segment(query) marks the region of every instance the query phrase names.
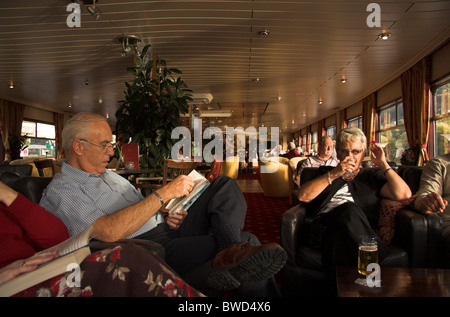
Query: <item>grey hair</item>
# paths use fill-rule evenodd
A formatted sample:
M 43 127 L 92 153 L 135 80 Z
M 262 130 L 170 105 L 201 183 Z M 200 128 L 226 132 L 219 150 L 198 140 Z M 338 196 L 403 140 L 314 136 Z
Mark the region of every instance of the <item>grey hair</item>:
M 106 118 L 98 114 L 81 112 L 75 115 L 68 120 L 65 124 L 62 133 L 62 144 L 66 157 L 71 156 L 72 144 L 75 139 L 79 139 L 85 137 L 90 132 L 88 132 L 91 127 L 91 122 L 107 121 Z
M 326 136 L 323 136 L 319 142 L 319 146 L 323 146 L 325 145 L 325 141 L 328 139 L 331 139 L 332 141 L 332 137 L 328 135 L 324 135 Z
M 336 149 L 340 149 L 342 144 L 348 140 L 353 141 L 358 140 L 362 143 L 362 147 L 363 153 L 367 148 L 367 139 L 365 135 L 361 129 L 357 128 L 347 128 L 340 130 L 340 131 L 337 136 L 337 140 Z

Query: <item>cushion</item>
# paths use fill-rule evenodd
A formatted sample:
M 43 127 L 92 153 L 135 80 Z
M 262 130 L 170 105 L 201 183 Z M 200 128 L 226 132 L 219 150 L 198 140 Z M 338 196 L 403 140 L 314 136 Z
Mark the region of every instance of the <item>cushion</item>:
M 379 216 L 379 220 L 377 230 L 379 235 L 386 244 L 389 245 L 394 235 L 395 227 L 395 219 L 397 211 L 410 205 L 414 202 L 415 196 L 410 197 L 412 198 L 400 201 L 397 201 L 385 198 L 381 198 L 381 202 Z

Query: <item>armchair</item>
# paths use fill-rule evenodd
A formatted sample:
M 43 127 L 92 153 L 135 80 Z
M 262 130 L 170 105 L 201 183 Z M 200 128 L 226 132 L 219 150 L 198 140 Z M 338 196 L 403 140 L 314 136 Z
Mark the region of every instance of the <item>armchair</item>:
M 278 162 L 269 161 L 259 161 L 258 164 L 260 169 L 260 173 L 261 185 L 263 190 L 264 196 L 271 197 L 290 197 L 290 183 L 293 181 L 290 179 L 291 175 L 290 172 L 289 159 L 282 157 L 278 158 L 270 158 L 273 159 L 278 160 Z M 269 170 L 265 174 L 263 168 Z
M 321 252 L 308 246 L 304 240 L 304 221 L 306 217 L 306 210 L 301 203 L 284 212 L 281 219 L 281 245 L 287 252 L 288 260 L 281 274 L 282 293 L 286 296 L 326 296 L 327 284 L 322 267 Z M 385 266 L 408 267 L 427 267 L 427 245 L 428 237 L 427 220 L 424 215 L 407 209 L 400 209 L 395 216 L 395 234 L 390 245 L 391 253 L 380 265 Z M 302 184 L 318 175 L 318 168 L 307 168 L 302 171 L 301 180 Z

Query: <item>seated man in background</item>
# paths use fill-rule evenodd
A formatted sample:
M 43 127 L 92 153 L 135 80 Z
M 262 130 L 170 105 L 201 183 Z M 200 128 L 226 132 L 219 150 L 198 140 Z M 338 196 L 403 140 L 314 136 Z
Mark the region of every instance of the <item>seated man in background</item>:
M 287 150 L 288 150 L 287 153 L 282 154 L 279 156 L 284 157 L 288 159 L 292 159 L 290 158 L 301 156 L 301 155 L 298 151 L 296 147 L 294 142 L 289 142 Z
M 80 265 L 80 269 L 83 273 L 81 279 L 79 288 L 66 284 L 67 279 L 66 275 L 72 273 L 61 274 L 21 292 L 16 296 L 151 296 L 204 296 L 180 279 L 162 260 L 150 252 L 134 244 L 127 244 L 125 246 L 115 245 L 101 250 L 102 257 L 95 254 L 86 258 Z M 0 251 L 0 286 L 19 275 L 35 270 L 39 265 L 54 259 L 60 255 L 55 251 L 40 252 L 62 242 L 69 238 L 67 229 L 61 220 L 0 181 Z M 112 263 L 125 269 L 121 272 L 126 278 L 111 279 L 112 272 L 108 273 L 106 267 Z M 151 271 L 153 276 L 161 276 L 161 283 L 155 283 L 153 279 L 142 280 L 142 276 L 148 276 Z M 149 284 L 153 284 L 150 291 Z M 113 253 L 112 257 L 106 256 Z
M 192 179 L 186 175 L 182 175 L 145 198 L 125 179 L 119 175 L 106 169 L 109 159 L 113 155 L 112 136 L 111 130 L 105 118 L 99 115 L 87 113 L 78 113 L 66 123 L 62 133 L 63 145 L 67 160 L 62 164 L 61 172 L 56 175 L 43 194 L 40 204 L 61 219 L 69 229 L 69 234 L 73 235 L 93 224 L 96 239 L 103 241 L 115 241 L 126 237 L 151 240 L 164 246 L 166 253 L 166 262 L 181 276 L 193 269 L 214 259 L 213 265 L 208 277 L 208 285 L 220 290 L 234 289 L 251 282 L 259 282 L 266 283 L 286 262 L 286 253 L 279 245 L 272 243 L 260 246 L 250 244 L 242 231 L 246 213 L 246 201 L 236 182 L 227 177 L 217 177 L 188 210 L 176 214 L 163 215 L 159 210 L 169 200 L 189 194 L 194 185 Z M 260 284 L 251 290 L 263 290 Z M 259 293 L 245 294 L 255 296 Z
M 329 136 L 323 136 L 318 145 L 318 154 L 314 156 L 309 157 L 303 161 L 300 167 L 297 171 L 297 174 L 294 179 L 294 183 L 300 186 L 300 176 L 303 169 L 307 167 L 331 166 L 335 166 L 339 164 L 339 160 L 333 156 L 334 146 L 333 139 Z
M 380 197 L 396 200 L 408 199 L 411 195 L 410 188 L 403 180 L 388 164 L 382 148 L 377 145 L 373 145 L 371 151 L 371 161 L 377 165 L 378 169 L 360 169 L 360 165 L 367 147 L 366 137 L 360 129 L 348 128 L 340 131 L 337 137 L 336 149 L 340 163 L 335 167 L 319 167 L 320 176 L 300 186 L 298 192 L 298 200 L 306 204 L 307 216 L 311 221 L 310 230 L 315 237 L 324 237 L 318 243 L 322 253 L 322 261 L 325 273 L 332 286 L 335 282 L 335 266 L 356 266 L 359 240 L 361 236 L 374 236 L 378 244 L 378 257 L 380 263 L 389 253 L 388 247 L 376 233 L 373 228 L 377 227 L 380 202 Z M 353 173 L 354 178 L 345 180 L 343 176 L 345 171 Z M 323 230 L 325 228 L 324 232 L 315 232 Z
M 450 153 L 448 153 L 439 157 L 432 158 L 424 167 L 421 176 L 420 187 L 416 194 L 416 198 L 414 202 L 414 207 L 424 213 L 437 213 L 442 219 L 442 238 L 445 246 L 444 263 L 447 268 L 450 268 L 450 208 L 449 204 L 450 196 Z

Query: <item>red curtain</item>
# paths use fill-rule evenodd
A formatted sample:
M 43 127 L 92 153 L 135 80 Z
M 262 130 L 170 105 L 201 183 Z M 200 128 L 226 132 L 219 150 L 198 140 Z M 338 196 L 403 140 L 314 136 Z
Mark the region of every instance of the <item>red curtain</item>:
M 347 128 L 347 116 L 346 111 L 348 109 L 344 109 L 340 111 L 339 120 L 339 129 L 341 130 Z
M 430 61 L 428 57 L 423 59 L 411 68 L 401 75 L 401 80 L 404 116 L 405 126 L 409 148 L 420 147 L 420 155 L 417 164 L 420 165 L 429 160 L 429 157 L 426 149 L 429 130 L 430 114 Z
M 318 140 L 320 140 L 324 135 L 325 137 L 326 132 L 325 125 L 325 119 L 322 119 L 318 121 Z
M 2 130 L 2 141 L 6 150 L 10 148 L 9 146 L 8 137 L 10 135 L 21 136 L 22 122 L 23 121 L 24 105 L 14 102 L 2 99 L 0 99 L 0 115 L 2 122 L 1 126 Z
M 57 159 L 60 159 L 64 158 L 64 151 L 62 145 L 62 132 L 64 121 L 64 114 L 62 114 L 54 112 L 53 114 L 55 127 L 55 138 L 57 153 Z

